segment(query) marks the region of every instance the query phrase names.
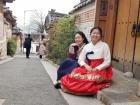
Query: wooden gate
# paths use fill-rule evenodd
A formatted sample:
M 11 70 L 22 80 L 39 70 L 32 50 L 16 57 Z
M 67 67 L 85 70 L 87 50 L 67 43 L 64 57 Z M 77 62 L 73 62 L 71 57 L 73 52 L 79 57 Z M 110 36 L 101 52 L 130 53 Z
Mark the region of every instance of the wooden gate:
M 114 67 L 121 71 L 126 72 L 130 71 L 133 72 L 135 77 L 139 79 L 140 79 L 140 14 L 140 0 L 99 0 L 97 1 L 96 16 L 96 24 L 94 25 L 100 26 L 103 30 L 103 40 L 109 44 L 111 50 L 112 58 L 112 63 Z
M 116 3 L 117 5 L 117 0 L 97 0 L 97 6 L 96 11 L 97 9 L 96 14 L 96 24 L 94 25 L 100 26 L 102 28 L 103 32 L 103 40 L 109 44 L 111 51 L 112 54 L 113 45 L 114 33 L 115 25 L 116 15 L 117 7 Z
M 138 70 L 138 69 L 140 65 L 140 56 L 138 54 L 140 53 L 140 49 L 138 41 L 139 42 L 140 42 L 140 38 L 136 37 L 135 28 L 136 28 L 135 24 L 137 24 L 139 15 L 139 4 L 140 0 L 119 0 L 118 3 L 118 8 L 115 32 L 114 42 L 113 53 L 113 66 L 114 66 L 118 69 L 124 72 L 131 71 L 133 71 L 136 77 Z M 140 73 L 140 68 L 139 70 L 139 75 Z M 140 78 L 140 75 L 139 76 Z
M 135 40 L 134 47 L 134 54 L 133 58 L 134 56 L 133 68 L 134 76 L 140 80 L 140 0 L 139 1 L 139 9 L 138 13 L 139 11 L 138 15 L 138 19 L 137 24 L 132 25 L 136 27 L 132 27 L 135 28 L 134 32 L 135 30 L 134 36 Z

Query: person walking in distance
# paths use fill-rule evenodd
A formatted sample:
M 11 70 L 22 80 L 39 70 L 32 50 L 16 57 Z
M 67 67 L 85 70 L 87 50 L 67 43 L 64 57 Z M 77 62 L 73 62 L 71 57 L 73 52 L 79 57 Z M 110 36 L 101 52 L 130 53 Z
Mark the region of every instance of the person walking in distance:
M 27 38 L 25 38 L 24 47 L 25 49 L 26 47 L 26 58 L 29 58 L 31 46 L 31 43 L 32 39 L 30 34 L 29 33 Z
M 44 54 L 45 56 L 45 52 L 46 48 L 43 42 L 40 43 L 39 52 L 39 57 L 41 60 Z

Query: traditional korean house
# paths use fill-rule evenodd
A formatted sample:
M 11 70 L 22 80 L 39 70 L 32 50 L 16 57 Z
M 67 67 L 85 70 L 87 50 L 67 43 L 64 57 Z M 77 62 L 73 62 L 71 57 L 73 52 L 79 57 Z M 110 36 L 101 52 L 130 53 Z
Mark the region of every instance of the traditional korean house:
M 17 26 L 16 25 L 16 17 L 12 15 L 12 11 L 8 9 L 10 8 L 9 7 L 5 7 L 3 8 L 4 14 L 4 33 L 5 31 L 4 35 L 5 34 L 7 38 L 11 38 L 12 36 L 12 31 L 13 27 Z
M 124 72 L 131 72 L 133 73 L 135 78 L 140 79 L 140 0 L 81 0 L 79 4 L 75 6 L 73 12 L 72 10 L 72 15 L 74 14 L 78 14 L 80 18 L 78 19 L 77 19 L 76 23 L 77 27 L 88 35 L 90 29 L 94 26 L 99 26 L 102 28 L 103 32 L 103 40 L 109 44 L 111 50 L 113 67 Z M 90 23 L 89 23 L 85 21 L 90 21 Z
M 12 28 L 12 38 L 14 38 L 15 39 L 17 44 L 17 48 L 16 53 L 18 53 L 22 51 L 23 43 L 23 35 L 22 31 L 19 27 L 15 26 Z
M 0 0 L 0 59 L 2 59 L 6 57 L 7 53 L 6 50 L 7 52 L 6 48 L 7 49 L 6 41 L 5 28 L 4 24 L 9 24 L 3 21 L 6 19 L 4 19 L 4 15 L 3 6 L 6 5 L 6 2 L 11 3 L 15 0 Z
M 140 79 L 140 14 L 139 16 L 140 10 L 140 0 L 97 0 L 97 10 L 99 10 L 96 15 L 97 22 L 96 25 L 98 25 L 101 27 L 102 27 L 104 34 L 104 41 L 106 41 L 110 46 L 112 54 L 112 62 L 114 67 L 124 72 L 130 72 L 134 73 L 134 77 Z
M 61 13 L 57 12 L 53 9 L 50 10 L 52 11 L 48 11 L 48 13 L 45 19 L 45 25 L 44 23 L 45 26 L 45 30 L 47 34 L 49 30 L 52 26 L 52 23 L 57 20 L 57 19 L 66 15 L 66 14 Z
M 76 18 L 76 23 L 75 23 L 78 29 L 84 32 L 86 35 L 88 39 L 89 40 L 90 40 L 89 33 L 91 28 L 94 26 L 95 22 L 96 7 L 96 0 L 80 0 L 80 3 L 74 6 L 74 7 L 72 11 L 71 10 L 69 14 L 74 15 L 78 18 Z

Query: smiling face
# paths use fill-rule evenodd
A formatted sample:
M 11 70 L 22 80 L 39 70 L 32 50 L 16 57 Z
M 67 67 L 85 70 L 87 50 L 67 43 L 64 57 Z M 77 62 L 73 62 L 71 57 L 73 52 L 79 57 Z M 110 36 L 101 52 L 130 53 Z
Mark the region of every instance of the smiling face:
M 82 45 L 84 40 L 80 34 L 76 34 L 75 37 L 75 43 L 80 46 L 81 45 Z
M 99 29 L 93 29 L 93 31 L 91 33 L 91 40 L 93 43 L 94 44 L 95 44 L 99 41 L 101 40 L 101 31 L 100 33 Z

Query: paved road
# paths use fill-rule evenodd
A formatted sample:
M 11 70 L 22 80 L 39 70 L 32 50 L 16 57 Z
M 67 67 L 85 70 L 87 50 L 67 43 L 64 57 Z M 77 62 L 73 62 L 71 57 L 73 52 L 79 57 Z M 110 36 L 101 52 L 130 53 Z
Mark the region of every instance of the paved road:
M 67 103 L 61 95 L 59 91 L 54 89 L 52 82 L 50 78 L 43 67 L 38 58 L 33 58 L 27 59 L 23 57 L 16 57 L 16 58 L 6 63 L 2 64 L 0 64 L 0 99 L 5 99 L 5 101 L 3 105 L 68 105 Z
M 67 99 L 68 104 L 71 105 L 105 105 L 103 103 L 98 100 L 97 101 L 96 95 L 90 96 L 78 96 L 70 94 L 65 93 L 60 90 L 62 89 L 59 89 L 59 90 L 65 99 L 66 101 Z M 53 63 L 49 60 L 46 61 L 42 60 L 41 61 L 41 62 L 49 75 L 54 83 L 56 82 L 56 79 L 57 71 L 56 71 L 58 67 L 59 66 Z

